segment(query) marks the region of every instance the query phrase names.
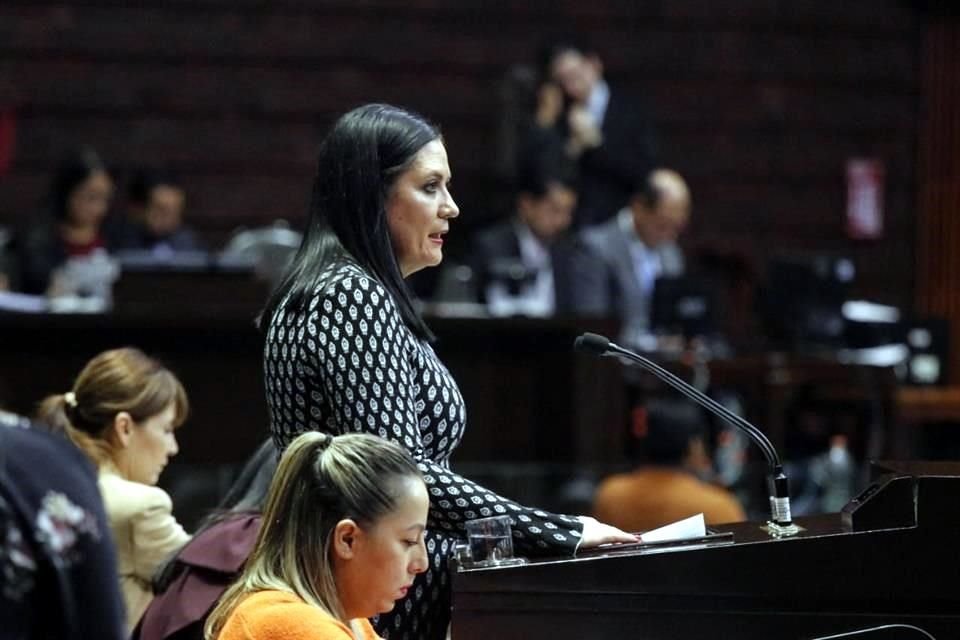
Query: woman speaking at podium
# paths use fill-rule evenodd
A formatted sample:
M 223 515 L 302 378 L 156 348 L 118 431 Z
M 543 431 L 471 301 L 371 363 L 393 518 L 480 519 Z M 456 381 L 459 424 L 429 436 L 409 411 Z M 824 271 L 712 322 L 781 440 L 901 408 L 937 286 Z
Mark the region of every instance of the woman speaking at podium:
M 264 362 L 267 397 L 274 439 L 281 449 L 304 430 L 316 430 L 330 433 L 367 432 L 398 442 L 411 452 L 424 474 L 431 500 L 426 542 L 430 565 L 392 612 L 373 621 L 383 638 L 445 638 L 450 614 L 450 587 L 446 563 L 455 541 L 464 537 L 464 521 L 506 513 L 514 520 L 514 543 L 521 555 L 572 555 L 579 545 L 590 546 L 613 541 L 634 541 L 635 537 L 589 518 L 558 515 L 518 505 L 450 471 L 449 460 L 464 433 L 466 410 L 455 380 L 430 347 L 433 336 L 418 312 L 403 278 L 441 262 L 444 238 L 459 212 L 449 190 L 451 177 L 445 147 L 438 130 L 418 115 L 387 105 L 371 104 L 352 110 L 337 121 L 320 146 L 307 227 L 302 245 L 260 318 L 265 334 Z

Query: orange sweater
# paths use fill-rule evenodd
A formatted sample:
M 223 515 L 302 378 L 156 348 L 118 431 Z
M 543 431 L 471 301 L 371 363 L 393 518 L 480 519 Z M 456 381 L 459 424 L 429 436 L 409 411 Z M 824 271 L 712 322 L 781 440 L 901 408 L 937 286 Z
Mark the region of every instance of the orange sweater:
M 736 499 L 726 490 L 703 482 L 687 472 L 665 468 L 646 468 L 634 472 L 612 476 L 604 480 L 597 492 L 594 503 L 594 515 L 598 520 L 631 532 L 643 532 L 703 512 L 707 524 L 714 524 L 743 521 L 745 517 L 744 511 Z
M 216 640 L 357 640 L 349 627 L 316 607 L 306 603 L 293 594 L 279 591 L 263 591 L 247 596 L 231 613 Z M 361 631 L 360 640 L 379 640 L 368 620 L 360 619 L 352 622 Z

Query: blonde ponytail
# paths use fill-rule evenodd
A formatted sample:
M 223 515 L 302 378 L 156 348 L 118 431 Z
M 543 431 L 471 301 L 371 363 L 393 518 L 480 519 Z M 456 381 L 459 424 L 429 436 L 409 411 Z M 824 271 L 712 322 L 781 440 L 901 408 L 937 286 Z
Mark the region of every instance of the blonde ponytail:
M 261 528 L 253 550 L 240 577 L 224 594 L 204 624 L 204 638 L 215 639 L 234 610 L 244 598 L 259 591 L 276 590 L 291 593 L 344 623 L 349 624 L 335 585 L 331 556 L 333 532 L 340 519 L 352 518 L 361 526 L 371 526 L 396 507 L 400 489 L 399 478 L 423 478 L 413 459 L 397 444 L 369 434 L 348 434 L 334 437 L 324 433 L 307 432 L 293 440 L 282 456 L 264 506 Z

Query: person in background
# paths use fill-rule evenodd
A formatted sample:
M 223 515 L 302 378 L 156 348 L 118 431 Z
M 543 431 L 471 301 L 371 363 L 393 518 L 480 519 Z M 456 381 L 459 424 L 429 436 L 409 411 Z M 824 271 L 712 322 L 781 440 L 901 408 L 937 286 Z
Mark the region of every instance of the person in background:
M 673 170 L 658 169 L 642 177 L 635 189 L 629 205 L 621 210 L 614 218 L 599 226 L 581 231 L 579 246 L 583 249 L 574 272 L 574 307 L 581 314 L 619 317 L 622 327 L 622 338 L 628 344 L 634 345 L 640 342 L 639 337 L 648 332 L 650 327 L 650 305 L 656 279 L 661 276 L 677 276 L 683 274 L 685 266 L 683 254 L 676 241 L 689 222 L 691 204 L 689 189 L 681 176 Z
M 137 349 L 125 348 L 102 352 L 87 363 L 68 392 L 49 396 L 40 405 L 36 418 L 54 431 L 66 434 L 98 467 L 98 482 L 115 541 L 118 559 L 118 578 L 126 606 L 126 630 L 131 630 L 153 597 L 150 580 L 160 564 L 172 553 L 186 543 L 189 537 L 172 515 L 172 503 L 168 493 L 155 486 L 169 458 L 179 452 L 174 430 L 185 421 L 188 411 L 188 401 L 183 386 L 173 373 Z
M 655 166 L 655 139 L 652 122 L 642 99 L 611 87 L 604 78 L 603 64 L 596 51 L 574 38 L 555 40 L 542 48 L 540 62 L 542 83 L 538 89 L 536 113 L 525 153 L 550 152 L 564 154 L 578 163 L 580 188 L 574 223 L 578 228 L 603 223 L 628 203 L 636 176 L 644 174 Z
M 677 401 L 655 400 L 636 413 L 631 434 L 638 448 L 640 465 L 632 472 L 607 477 L 596 491 L 593 513 L 596 517 L 629 531 L 640 532 L 653 529 L 702 512 L 708 525 L 745 520 L 744 510 L 734 496 L 724 489 L 700 478 L 712 476 L 712 463 L 707 452 L 705 424 L 698 408 Z
M 427 550 L 424 539 L 429 503 L 427 488 L 415 462 L 401 446 L 370 434 L 348 434 L 336 437 L 311 431 L 294 439 L 283 454 L 264 508 L 263 523 L 252 553 L 238 581 L 227 590 L 207 620 L 205 631 L 207 640 L 259 640 L 297 638 L 303 640 L 372 640 L 378 637 L 367 618 L 390 611 L 412 586 L 416 576 L 428 568 Z
M 37 429 L 24 418 L 0 410 L 0 631 L 6 640 L 120 640 L 125 638 L 123 603 L 116 578 L 116 562 L 110 530 L 92 467 L 80 452 L 63 439 Z
M 67 155 L 58 168 L 50 189 L 47 214 L 36 220 L 14 240 L 17 260 L 15 289 L 26 293 L 56 295 L 63 293 L 76 293 L 75 289 L 84 285 L 71 283 L 63 268 L 72 260 L 91 261 L 105 257 L 110 248 L 104 224 L 113 196 L 114 185 L 105 163 L 91 147 L 82 147 Z M 111 272 L 105 275 L 111 283 L 115 275 Z
M 568 164 L 543 159 L 530 161 L 521 171 L 518 180 L 515 215 L 509 220 L 479 233 L 474 239 L 473 262 L 481 297 L 493 315 L 510 315 L 549 316 L 570 311 L 572 307 L 571 274 L 571 248 L 564 238 L 571 223 L 577 195 L 575 169 Z
M 131 636 L 132 640 L 202 640 L 204 624 L 217 601 L 232 582 L 236 580 L 253 547 L 260 527 L 261 515 L 269 487 L 277 467 L 277 451 L 271 440 L 266 440 L 247 462 L 217 509 L 207 517 L 184 548 L 160 567 L 153 581 L 154 597 Z
M 135 172 L 130 182 L 127 201 L 128 216 L 119 243 L 120 249 L 149 251 L 159 256 L 170 255 L 177 252 L 203 250 L 202 246 L 192 229 L 184 224 L 183 217 L 186 201 L 186 194 L 179 180 L 171 173 L 157 169 L 143 168 Z
M 451 589 L 447 566 L 455 542 L 465 539 L 465 521 L 506 512 L 515 518 L 514 545 L 520 555 L 573 555 L 578 547 L 637 539 L 591 518 L 553 514 L 520 505 L 450 471 L 450 458 L 463 436 L 467 410 L 455 380 L 430 346 L 433 337 L 403 280 L 416 272 L 442 263 L 444 239 L 460 212 L 450 192 L 451 173 L 443 140 L 436 128 L 417 115 L 389 105 L 373 104 L 356 108 L 339 118 L 320 146 L 309 219 L 303 243 L 263 312 L 265 386 L 273 436 L 280 451 L 303 431 L 368 432 L 400 443 L 421 466 L 431 495 L 431 514 L 426 535 L 431 564 L 398 606 L 375 621 L 379 634 L 391 638 L 445 639 L 449 625 Z

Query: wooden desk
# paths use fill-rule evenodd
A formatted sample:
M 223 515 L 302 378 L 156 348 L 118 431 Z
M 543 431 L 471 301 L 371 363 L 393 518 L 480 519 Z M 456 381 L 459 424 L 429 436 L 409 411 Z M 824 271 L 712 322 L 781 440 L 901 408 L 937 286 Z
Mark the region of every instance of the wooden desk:
M 626 398 L 623 370 L 616 361 L 574 353 L 573 341 L 582 331 L 611 332 L 609 324 L 572 319 L 540 320 L 522 319 L 430 318 L 429 323 L 439 337 L 435 349 L 456 378 L 467 403 L 467 432 L 455 459 L 460 461 L 536 462 L 569 465 L 612 465 L 624 462 Z M 183 441 L 179 461 L 229 463 L 241 461 L 268 432 L 261 366 L 261 339 L 253 324 L 253 313 L 207 313 L 199 318 L 172 303 L 167 313 L 88 315 L 0 315 L 3 356 L 0 360 L 0 403 L 13 410 L 29 414 L 44 395 L 66 391 L 87 359 L 105 349 L 132 344 L 161 359 L 182 378 L 191 400 L 192 416 L 178 435 Z M 884 370 L 848 366 L 829 361 L 759 355 L 712 361 L 709 366 L 714 383 L 741 391 L 746 401 L 749 417 L 779 445 L 784 444 L 788 427 L 785 412 L 801 390 L 813 389 L 819 396 L 864 398 L 873 395 L 885 406 L 891 402 L 893 388 Z M 891 458 L 901 453 L 887 447 L 876 452 Z M 644 383 L 673 394 L 647 376 Z
M 252 318 L 232 315 L 209 315 L 199 320 L 185 312 L 180 315 L 127 316 L 115 315 L 0 315 L 0 334 L 2 341 L 0 364 L 0 404 L 16 412 L 30 414 L 42 398 L 49 394 L 66 392 L 73 385 L 73 379 L 90 358 L 103 350 L 126 346 L 134 346 L 159 359 L 179 376 L 187 391 L 192 406 L 188 422 L 176 433 L 181 446 L 177 462 L 212 464 L 232 463 L 244 460 L 267 433 L 267 415 L 262 376 L 260 338 L 252 323 Z
M 613 638 L 758 640 L 772 638 L 808 640 L 890 624 L 910 624 L 928 631 L 929 637 L 900 627 L 887 634 L 862 635 L 879 638 L 953 638 L 960 623 L 960 592 L 955 587 L 960 548 L 953 542 L 960 519 L 954 504 L 960 487 L 960 465 L 915 463 L 880 469 L 883 474 L 859 502 L 848 504 L 843 513 L 798 519 L 804 530 L 794 537 L 775 539 L 760 529 L 761 523 L 741 523 L 714 527 L 733 536 L 730 543 L 616 550 L 579 558 L 540 559 L 522 566 L 465 570 L 453 575 L 452 636 L 460 640 L 495 638 L 499 640 Z
M 269 431 L 263 384 L 261 337 L 253 325 L 253 314 L 205 313 L 198 317 L 171 304 L 167 311 L 147 314 L 118 313 L 106 315 L 25 315 L 1 314 L 0 405 L 28 415 L 45 395 L 68 391 L 76 374 L 89 359 L 101 351 L 126 345 L 136 346 L 167 364 L 182 380 L 191 399 L 191 417 L 178 434 L 181 444 L 180 463 L 235 463 L 243 460 Z M 571 464 L 603 460 L 621 447 L 622 389 L 616 370 L 595 359 L 572 353 L 572 342 L 582 329 L 579 323 L 517 319 L 498 320 L 435 318 L 428 320 L 438 337 L 435 349 L 457 379 L 468 406 L 468 428 L 456 458 L 463 461 L 550 462 Z
M 898 410 L 898 416 L 900 420 L 910 425 L 917 425 L 933 422 L 960 422 L 960 386 L 950 386 L 946 387 L 902 387 L 897 390 L 896 398 Z
M 852 450 L 858 459 L 895 458 L 908 457 L 909 451 L 901 446 L 903 439 L 895 419 L 894 395 L 896 380 L 892 369 L 845 364 L 829 358 L 769 352 L 714 359 L 702 364 L 698 375 L 690 365 L 675 362 L 664 365 L 676 375 L 689 381 L 696 377 L 708 377 L 710 389 L 736 392 L 745 407 L 745 417 L 766 434 L 785 460 L 792 455 L 791 442 L 798 435 L 796 425 L 805 415 L 817 416 L 829 432 L 821 434 L 824 448 L 831 433 L 847 435 Z M 650 375 L 630 376 L 642 396 L 678 396 Z

